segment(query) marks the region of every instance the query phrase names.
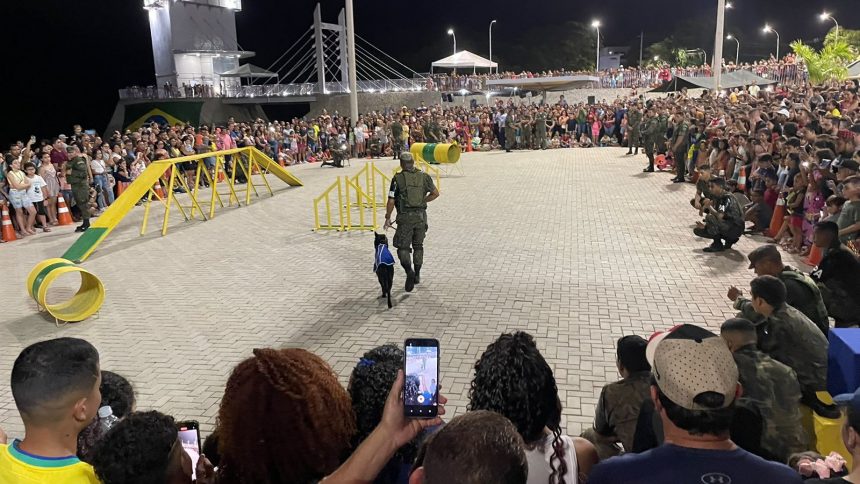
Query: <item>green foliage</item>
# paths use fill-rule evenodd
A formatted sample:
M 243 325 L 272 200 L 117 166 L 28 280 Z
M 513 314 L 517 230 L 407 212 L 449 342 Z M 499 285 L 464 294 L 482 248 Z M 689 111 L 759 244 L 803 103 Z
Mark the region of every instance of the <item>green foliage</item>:
M 838 37 L 837 35 L 835 25 L 828 33 L 825 38 L 825 45 L 834 43 L 838 40 L 847 44 L 853 51 L 856 55 L 860 54 L 860 30 L 854 30 L 842 28 L 840 27 L 838 31 Z
M 790 45 L 796 55 L 804 61 L 808 70 L 810 82 L 814 84 L 822 84 L 832 82 L 844 81 L 848 75 L 847 65 L 856 58 L 856 54 L 847 42 L 843 41 L 840 35 L 840 40 L 825 41 L 825 46 L 818 52 L 813 48 L 799 40 L 792 42 Z
M 504 65 L 504 69 L 516 71 L 525 70 L 537 71 L 562 68 L 576 70 L 594 69 L 596 53 L 596 33 L 593 28 L 578 22 L 569 21 L 564 23 L 546 25 L 523 32 L 517 36 L 499 41 L 500 52 L 504 52 L 505 57 L 512 60 Z

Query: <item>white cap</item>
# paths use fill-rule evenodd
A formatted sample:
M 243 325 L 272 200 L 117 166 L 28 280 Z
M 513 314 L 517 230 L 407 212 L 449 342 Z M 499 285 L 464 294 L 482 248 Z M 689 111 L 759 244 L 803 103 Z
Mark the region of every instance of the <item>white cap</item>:
M 101 418 L 105 418 L 110 416 L 113 415 L 112 407 L 108 406 L 103 406 L 98 409 L 98 417 Z

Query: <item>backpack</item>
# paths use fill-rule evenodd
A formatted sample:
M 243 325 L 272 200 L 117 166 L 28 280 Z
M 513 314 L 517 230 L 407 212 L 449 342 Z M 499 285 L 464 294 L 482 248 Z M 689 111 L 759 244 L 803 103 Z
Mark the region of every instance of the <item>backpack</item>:
M 402 191 L 403 195 L 400 200 L 401 208 L 405 210 L 426 209 L 426 194 L 424 186 L 424 178 L 425 174 L 419 170 L 414 170 L 410 172 L 402 171 L 397 174 L 397 186 Z

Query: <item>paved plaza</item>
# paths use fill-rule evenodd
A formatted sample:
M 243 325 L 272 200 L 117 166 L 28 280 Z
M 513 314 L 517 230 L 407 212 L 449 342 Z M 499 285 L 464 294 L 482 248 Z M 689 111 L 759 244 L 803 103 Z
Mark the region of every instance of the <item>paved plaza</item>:
M 389 341 L 401 345 L 406 337 L 437 337 L 441 343 L 441 380 L 451 415 L 465 411 L 473 365 L 486 346 L 502 332 L 524 330 L 533 334 L 556 373 L 568 434 L 577 434 L 592 421 L 596 399 L 603 384 L 616 379 L 614 344 L 620 335 L 643 335 L 681 323 L 696 323 L 715 329 L 732 312 L 725 294 L 730 283 L 746 289 L 751 276 L 745 255 L 762 241 L 745 236 L 733 251 L 711 256 L 700 250 L 708 244 L 690 233 L 697 216 L 688 203 L 695 187 L 670 184 L 668 174 L 642 174 L 645 156 L 627 157 L 620 148 L 464 154 L 465 177 L 442 178 L 440 198 L 431 204 L 422 284 L 410 295 L 403 291 L 404 275 L 397 266 L 393 310 L 385 308 L 373 270 L 373 238 L 368 232 L 312 233 L 312 200 L 339 175 L 356 173 L 366 162 L 357 160 L 343 170 L 305 164 L 292 170 L 306 185 L 291 189 L 276 180 L 277 193 L 243 208 L 222 210 L 209 222 L 176 222 L 165 238 L 157 234 L 161 215 L 152 218 L 148 236 L 137 235 L 144 208 L 136 208 L 83 266 L 101 278 L 108 293 L 99 317 L 59 328 L 38 311 L 23 287 L 29 270 L 41 259 L 60 256 L 75 238 L 68 227 L 0 247 L 3 318 L 0 328 L 0 425 L 15 437 L 24 433 L 7 383 L 13 361 L 22 348 L 38 340 L 62 336 L 82 337 L 94 343 L 102 355 L 102 367 L 125 375 L 136 387 L 139 409 L 156 408 L 180 419 L 199 419 L 205 434 L 212 430 L 226 379 L 232 367 L 258 347 L 304 347 L 327 359 L 344 384 L 362 352 Z M 376 162 L 388 172 L 396 162 Z

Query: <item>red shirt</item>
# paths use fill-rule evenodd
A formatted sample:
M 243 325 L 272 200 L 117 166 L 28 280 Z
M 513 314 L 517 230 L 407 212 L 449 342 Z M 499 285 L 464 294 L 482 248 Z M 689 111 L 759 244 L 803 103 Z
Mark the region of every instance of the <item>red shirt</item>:
M 66 152 L 62 150 L 53 149 L 50 153 L 51 162 L 58 170 L 62 171 L 65 163 L 69 160 L 68 156 Z
M 774 211 L 778 198 L 779 194 L 776 190 L 772 188 L 767 188 L 764 193 L 764 202 Z

